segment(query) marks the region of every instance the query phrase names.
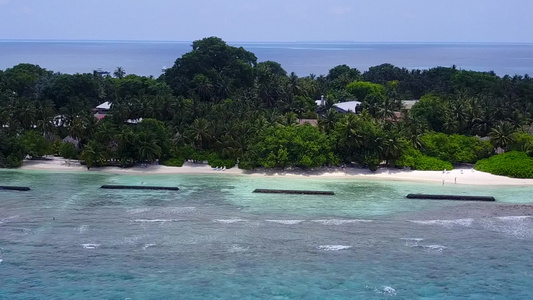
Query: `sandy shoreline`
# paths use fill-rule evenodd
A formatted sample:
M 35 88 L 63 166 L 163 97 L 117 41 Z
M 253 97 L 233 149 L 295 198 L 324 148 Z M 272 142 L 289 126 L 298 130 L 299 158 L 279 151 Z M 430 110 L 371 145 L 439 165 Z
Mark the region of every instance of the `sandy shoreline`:
M 61 172 L 98 172 L 114 174 L 148 175 L 163 174 L 185 174 L 216 175 L 275 176 L 298 177 L 302 178 L 311 177 L 337 178 L 341 179 L 371 179 L 393 181 L 428 182 L 451 184 L 484 185 L 500 185 L 533 186 L 533 179 L 518 179 L 494 175 L 469 168 L 452 170 L 445 173 L 441 171 L 427 171 L 403 170 L 383 168 L 371 173 L 368 169 L 348 168 L 344 171 L 340 168 L 324 168 L 310 171 L 294 170 L 266 170 L 244 171 L 235 167 L 224 171 L 217 171 L 207 165 L 186 162 L 182 167 L 172 167 L 156 165 L 149 165 L 145 167 L 136 166 L 131 168 L 108 167 L 94 168 L 90 170 L 73 160 L 68 160 L 61 158 L 55 158 L 51 160 L 43 161 L 26 160 L 20 170 L 37 170 Z

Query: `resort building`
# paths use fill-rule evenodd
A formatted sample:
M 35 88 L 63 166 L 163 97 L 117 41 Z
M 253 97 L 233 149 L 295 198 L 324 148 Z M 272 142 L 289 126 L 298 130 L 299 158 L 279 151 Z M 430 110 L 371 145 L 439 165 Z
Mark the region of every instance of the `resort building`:
M 105 102 L 95 107 L 93 110 L 95 112 L 94 116 L 99 120 L 100 120 L 107 116 L 111 108 L 112 103 L 108 101 Z M 137 119 L 129 119 L 124 122 L 127 124 L 135 125 L 137 124 L 141 122 L 142 122 L 143 118 L 139 118 Z
M 336 110 L 338 112 L 343 114 L 350 113 L 354 113 L 359 114 L 362 110 L 362 103 L 358 101 L 347 101 L 345 102 L 341 102 L 333 104 L 332 108 Z M 325 107 L 326 106 L 326 102 L 324 96 L 323 97 L 322 95 L 320 100 L 315 100 L 315 102 L 317 106 L 317 111 L 321 111 L 321 107 Z

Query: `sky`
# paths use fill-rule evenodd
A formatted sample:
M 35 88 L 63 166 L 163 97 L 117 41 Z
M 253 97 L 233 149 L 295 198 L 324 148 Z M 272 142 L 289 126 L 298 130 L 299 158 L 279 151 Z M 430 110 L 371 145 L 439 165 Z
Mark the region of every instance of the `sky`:
M 269 42 L 336 41 L 359 42 L 500 42 L 533 43 L 532 0 L 322 0 L 149 0 L 0 0 L 0 39 L 89 40 L 191 41 L 210 36 L 217 36 L 229 42 Z

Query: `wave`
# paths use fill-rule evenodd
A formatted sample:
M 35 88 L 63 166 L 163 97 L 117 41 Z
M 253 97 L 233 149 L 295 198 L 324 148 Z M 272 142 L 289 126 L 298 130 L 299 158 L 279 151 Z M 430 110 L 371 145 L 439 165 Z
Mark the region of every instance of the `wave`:
M 472 225 L 474 219 L 470 218 L 466 218 L 464 219 L 440 220 L 408 220 L 408 221 L 416 224 L 427 225 L 434 225 L 443 226 L 449 228 L 456 226 L 456 225 L 468 227 Z
M 405 241 L 405 246 L 410 247 L 418 247 L 420 242 L 421 242 L 425 239 L 421 238 L 402 238 L 400 239 Z
M 178 222 L 182 220 L 176 219 L 137 219 L 132 222 L 141 223 L 161 223 L 174 222 Z
M 504 217 L 496 217 L 496 219 L 498 219 L 502 221 L 522 221 L 533 217 L 531 216 L 506 216 Z
M 236 253 L 245 252 L 249 250 L 249 247 L 244 247 L 237 245 L 232 245 L 228 250 L 228 252 L 232 253 Z
M 441 252 L 448 247 L 445 246 L 439 245 L 421 245 L 422 248 L 434 251 Z
M 409 241 L 420 242 L 424 240 L 423 238 L 399 238 L 402 240 Z
M 126 211 L 130 214 L 138 214 L 150 211 L 152 209 L 148 208 L 138 208 L 134 209 L 129 209 Z
M 157 245 L 155 244 L 145 244 L 142 249 L 145 250 L 150 247 L 153 247 Z
M 346 250 L 352 248 L 352 246 L 342 245 L 321 245 L 317 247 L 317 249 L 327 251 L 335 251 Z
M 11 220 L 19 218 L 19 215 L 13 215 L 15 216 L 11 216 L 0 219 L 0 224 L 8 222 L 12 221 Z
M 373 222 L 373 220 L 355 219 L 326 219 L 322 220 L 312 220 L 312 222 L 321 223 L 319 224 L 328 225 L 339 225 L 357 223 L 362 223 Z
M 392 296 L 396 295 L 396 291 L 393 287 L 387 286 L 382 286 L 379 288 L 375 288 L 374 291 L 375 292 L 379 294 L 383 294 L 387 295 Z
M 306 220 L 264 220 L 267 222 L 282 224 L 287 225 L 293 225 L 301 223 L 305 221 Z
M 95 244 L 89 243 L 87 244 L 82 244 L 82 247 L 85 249 L 96 249 L 101 246 L 99 245 L 101 244 Z
M 226 224 L 230 224 L 242 222 L 246 222 L 246 220 L 235 218 L 231 219 L 214 219 L 213 222 L 221 223 Z

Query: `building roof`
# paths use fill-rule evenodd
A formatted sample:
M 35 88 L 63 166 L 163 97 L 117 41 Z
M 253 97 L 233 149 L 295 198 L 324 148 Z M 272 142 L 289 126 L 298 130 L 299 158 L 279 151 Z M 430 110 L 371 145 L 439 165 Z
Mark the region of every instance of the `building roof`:
M 415 104 L 419 102 L 419 100 L 401 100 L 401 102 L 404 108 L 408 110 L 412 109 L 412 108 Z
M 352 112 L 356 112 L 356 107 L 357 105 L 361 105 L 361 102 L 357 101 L 346 101 L 348 102 L 343 102 L 334 104 L 334 106 L 343 110 L 346 112 L 350 111 Z
M 358 101 L 347 101 L 345 102 L 335 103 L 333 106 L 345 112 L 351 111 L 352 112 L 356 112 L 355 106 L 356 107 L 357 105 L 361 105 L 362 103 Z M 315 102 L 317 106 L 321 106 L 322 102 L 322 100 L 315 100 Z
M 96 109 L 104 109 L 109 110 L 111 107 L 111 103 L 107 101 L 97 106 Z

